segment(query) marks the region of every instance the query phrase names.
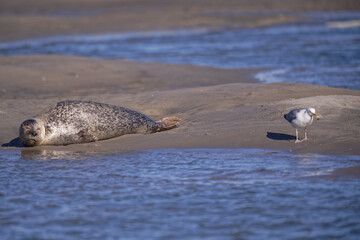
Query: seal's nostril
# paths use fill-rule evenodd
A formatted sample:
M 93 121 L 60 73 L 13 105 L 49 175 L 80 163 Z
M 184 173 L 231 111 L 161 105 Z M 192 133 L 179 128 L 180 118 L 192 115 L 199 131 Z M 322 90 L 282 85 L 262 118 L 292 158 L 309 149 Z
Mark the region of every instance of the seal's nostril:
M 34 137 L 38 135 L 36 132 L 30 132 L 30 134 Z

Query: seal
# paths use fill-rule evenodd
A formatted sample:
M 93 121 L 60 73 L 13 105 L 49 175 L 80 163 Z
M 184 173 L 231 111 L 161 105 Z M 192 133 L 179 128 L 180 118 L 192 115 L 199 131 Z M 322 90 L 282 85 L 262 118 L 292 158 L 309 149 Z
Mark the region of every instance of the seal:
M 89 101 L 63 101 L 57 103 L 55 107 L 50 107 L 41 112 L 33 118 L 25 120 L 20 126 L 19 131 L 19 137 L 23 145 L 31 147 L 41 145 L 63 145 L 92 142 L 116 137 L 127 134 L 136 134 L 134 133 L 144 134 L 153 133 L 170 129 L 177 127 L 180 120 L 176 117 L 166 117 L 159 121 L 155 121 L 141 113 L 127 108 L 101 103 Z

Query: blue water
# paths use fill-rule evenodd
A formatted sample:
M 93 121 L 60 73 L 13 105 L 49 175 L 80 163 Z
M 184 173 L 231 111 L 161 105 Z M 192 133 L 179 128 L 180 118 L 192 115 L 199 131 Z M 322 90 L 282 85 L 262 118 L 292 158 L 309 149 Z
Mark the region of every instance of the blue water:
M 18 151 L 3 152 L 0 156 L 0 231 L 1 239 L 202 239 L 360 239 L 360 179 L 349 177 L 337 179 L 328 176 L 334 169 L 356 166 L 360 166 L 360 158 L 356 156 L 328 156 L 312 154 L 294 155 L 276 151 L 236 149 L 183 149 L 149 150 L 130 153 L 98 154 L 71 153 L 55 151 L 50 152 L 25 149 L 22 153 Z
M 339 21 L 344 22 L 352 20 L 360 21 L 360 12 L 352 11 L 350 12 L 315 12 L 301 13 L 307 15 L 308 19 L 298 23 L 248 29 L 197 29 L 178 31 L 150 32 L 143 32 L 119 34 L 68 36 L 58 36 L 47 38 L 0 44 L 0 54 L 4 55 L 27 54 L 64 54 L 85 56 L 99 58 L 116 58 L 147 62 L 177 63 L 218 67 L 231 69 L 238 68 L 265 68 L 269 69 L 254 76 L 259 80 L 266 83 L 275 82 L 301 82 L 360 90 L 360 24 L 352 27 L 333 27 L 332 23 Z M 284 12 L 283 14 L 293 15 L 300 14 L 295 12 Z M 246 12 L 240 12 L 237 14 L 246 14 Z

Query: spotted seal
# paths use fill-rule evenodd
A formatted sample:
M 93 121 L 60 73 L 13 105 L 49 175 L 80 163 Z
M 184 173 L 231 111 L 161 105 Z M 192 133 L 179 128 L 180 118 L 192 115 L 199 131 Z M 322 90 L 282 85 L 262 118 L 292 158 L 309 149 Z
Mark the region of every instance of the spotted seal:
M 20 126 L 19 131 L 19 137 L 22 143 L 26 146 L 49 145 L 65 145 L 77 143 L 83 143 L 90 142 L 112 138 L 127 134 L 139 133 L 144 134 L 157 132 L 174 128 L 180 123 L 178 117 L 167 117 L 159 121 L 155 121 L 141 113 L 127 108 L 101 103 L 89 101 L 63 101 L 56 104 L 56 106 L 44 110 L 33 118 L 25 120 Z

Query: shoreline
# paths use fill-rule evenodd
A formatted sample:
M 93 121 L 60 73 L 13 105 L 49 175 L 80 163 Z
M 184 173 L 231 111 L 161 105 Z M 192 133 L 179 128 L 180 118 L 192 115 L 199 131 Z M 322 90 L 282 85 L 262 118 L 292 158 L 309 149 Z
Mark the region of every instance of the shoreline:
M 110 60 L 58 55 L 20 55 L 16 56 L 0 56 L 0 118 L 0 145 L 4 145 L 17 137 L 18 127 L 23 120 L 31 117 L 50 105 L 62 100 L 72 99 L 97 101 L 131 108 L 142 112 L 155 120 L 174 114 L 182 119 L 180 127 L 165 132 L 147 135 L 129 135 L 93 143 L 62 146 L 50 146 L 27 148 L 0 147 L 0 152 L 15 149 L 22 151 L 53 151 L 105 153 L 163 148 L 247 148 L 270 149 L 300 153 L 317 153 L 327 155 L 360 155 L 360 124 L 358 120 L 360 115 L 360 91 L 326 87 L 299 83 L 259 83 L 253 76 L 264 69 L 224 69 L 186 65 L 134 62 L 123 60 Z M 359 1 L 318 1 L 316 5 L 309 1 L 294 0 L 290 1 L 274 0 L 271 5 L 262 0 L 254 1 L 250 4 L 246 1 L 227 1 L 226 4 L 219 0 L 209 2 L 205 0 L 193 1 L 183 0 L 167 2 L 156 0 L 115 1 L 83 0 L 77 2 L 56 0 L 50 4 L 43 0 L 36 0 L 31 7 L 23 0 L 11 3 L 4 3 L 0 11 L 0 42 L 5 42 L 29 38 L 69 34 L 94 34 L 108 32 L 175 30 L 180 28 L 213 27 L 259 27 L 298 21 L 300 18 L 282 14 L 281 10 L 360 10 Z M 293 140 L 295 130 L 282 117 L 283 113 L 295 108 L 313 106 L 324 118 L 314 123 L 309 130 L 310 141 L 294 145 Z M 275 10 L 271 15 L 236 15 L 240 11 L 270 10 Z M 55 11 L 70 11 L 70 15 L 54 16 Z M 113 9 L 111 13 L 101 11 L 108 8 Z
M 32 148 L 32 150 L 40 149 L 76 152 L 115 152 L 132 151 L 138 149 L 169 148 L 248 148 L 279 149 L 296 153 L 311 153 L 344 155 L 359 155 L 360 122 L 353 120 L 358 118 L 360 111 L 360 91 L 335 88 L 299 83 L 285 83 L 262 84 L 251 81 L 251 76 L 254 72 L 250 70 L 224 70 L 204 67 L 128 62 L 121 60 L 112 60 L 92 59 L 68 56 L 38 56 L 27 56 L 0 57 L 0 70 L 6 73 L 0 79 L 2 86 L 7 91 L 1 93 L 0 114 L 2 118 L 0 132 L 0 145 L 5 144 L 16 138 L 19 125 L 24 120 L 31 117 L 51 105 L 63 100 L 89 100 L 127 107 L 141 112 L 156 120 L 169 116 L 177 116 L 182 120 L 179 127 L 168 131 L 146 135 L 127 135 L 116 138 L 93 143 L 62 146 L 48 146 Z M 319 121 L 314 122 L 309 131 L 310 141 L 298 144 L 293 144 L 295 131 L 283 118 L 283 114 L 294 108 L 312 106 L 324 117 Z M 80 68 L 82 73 L 74 74 Z M 4 150 L 13 148 L 0 147 Z

